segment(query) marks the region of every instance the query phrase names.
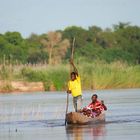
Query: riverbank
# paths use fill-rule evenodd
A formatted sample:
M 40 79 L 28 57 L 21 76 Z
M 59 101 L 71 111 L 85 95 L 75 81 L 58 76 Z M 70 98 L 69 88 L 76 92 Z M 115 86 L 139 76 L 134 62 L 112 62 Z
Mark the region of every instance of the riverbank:
M 27 82 L 23 81 L 0 81 L 0 93 L 5 93 L 9 92 L 11 93 L 15 92 L 13 93 L 18 92 L 32 92 L 41 91 L 45 91 L 44 85 L 43 82 L 29 82 L 25 81 Z
M 20 92 L 37 91 L 57 91 L 66 90 L 67 88 L 67 83 L 69 79 L 69 65 L 64 64 L 51 66 L 53 65 L 41 65 L 37 64 L 39 65 L 13 65 L 15 66 L 10 65 L 0 66 L 0 92 L 14 92 L 16 91 Z M 120 62 L 116 62 L 109 64 L 101 62 L 95 62 L 93 63 L 85 63 L 77 64 L 78 69 L 81 77 L 82 85 L 82 89 L 86 90 L 95 89 L 106 89 L 125 88 L 140 88 L 140 65 L 130 65 L 123 63 Z

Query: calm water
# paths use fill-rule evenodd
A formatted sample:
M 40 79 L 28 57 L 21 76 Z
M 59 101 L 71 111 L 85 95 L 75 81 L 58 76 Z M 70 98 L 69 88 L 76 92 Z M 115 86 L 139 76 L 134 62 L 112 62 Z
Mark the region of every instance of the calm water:
M 66 98 L 66 94 L 63 92 L 48 92 L 40 93 L 18 94 L 10 94 L 0 95 L 0 140 L 50 140 L 86 140 L 121 140 L 140 140 L 140 89 L 129 89 L 127 90 L 109 90 L 95 91 L 99 96 L 99 98 L 104 100 L 109 110 L 106 113 L 106 123 L 95 125 L 73 126 L 66 126 L 65 128 L 64 122 L 65 114 Z M 90 101 L 90 98 L 94 91 L 85 91 L 83 94 L 84 98 L 83 103 L 83 107 L 87 105 Z M 72 111 L 73 109 L 71 96 L 70 95 L 69 111 Z

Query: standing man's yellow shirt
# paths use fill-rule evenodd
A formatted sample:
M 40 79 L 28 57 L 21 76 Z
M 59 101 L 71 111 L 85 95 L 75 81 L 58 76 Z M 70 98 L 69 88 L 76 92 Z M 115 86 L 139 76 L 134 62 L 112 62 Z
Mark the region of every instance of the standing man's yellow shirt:
M 81 87 L 81 83 L 80 76 L 77 76 L 75 80 L 74 81 L 70 80 L 68 83 L 68 89 L 71 90 L 72 96 L 75 97 L 81 95 L 82 95 Z

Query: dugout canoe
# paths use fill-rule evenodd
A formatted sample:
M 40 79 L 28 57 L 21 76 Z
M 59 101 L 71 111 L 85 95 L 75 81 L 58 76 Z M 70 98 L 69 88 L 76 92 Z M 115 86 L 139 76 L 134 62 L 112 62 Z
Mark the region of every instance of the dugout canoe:
M 92 124 L 105 122 L 105 113 L 103 113 L 98 116 L 94 118 L 88 117 L 80 113 L 76 112 L 71 112 L 66 115 L 66 120 L 67 124 Z

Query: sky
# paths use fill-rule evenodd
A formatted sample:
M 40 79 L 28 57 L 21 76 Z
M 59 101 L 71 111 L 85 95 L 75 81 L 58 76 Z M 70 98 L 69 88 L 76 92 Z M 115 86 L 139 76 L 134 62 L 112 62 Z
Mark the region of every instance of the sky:
M 40 34 L 55 30 L 62 29 L 62 30 L 69 26 L 80 26 L 84 28 L 95 25 L 104 28 L 102 29 L 109 27 L 111 28 L 113 24 L 117 24 L 120 22 L 129 22 L 133 25 L 135 25 L 140 26 L 140 0 L 0 0 L 0 33 L 4 33 L 8 31 L 17 31 L 21 33 L 23 37 L 27 37 L 32 33 Z

